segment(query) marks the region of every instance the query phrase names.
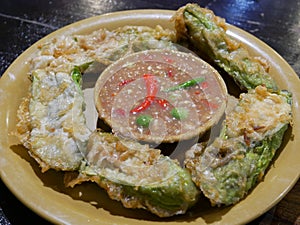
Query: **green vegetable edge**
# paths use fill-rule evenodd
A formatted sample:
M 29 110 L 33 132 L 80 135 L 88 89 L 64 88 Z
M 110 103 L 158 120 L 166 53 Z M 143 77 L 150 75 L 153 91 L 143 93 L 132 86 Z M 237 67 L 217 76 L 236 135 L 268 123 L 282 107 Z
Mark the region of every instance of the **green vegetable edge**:
M 214 169 L 213 172 L 214 176 L 218 179 L 218 182 L 213 184 L 214 188 L 209 188 L 212 184 L 203 182 L 200 188 L 209 192 L 210 189 L 215 189 L 219 192 L 220 202 L 225 205 L 230 205 L 236 203 L 246 195 L 248 191 L 255 187 L 258 181 L 263 175 L 270 164 L 277 150 L 281 145 L 284 134 L 288 127 L 287 123 L 276 133 L 272 136 L 267 137 L 260 142 L 258 142 L 256 146 L 252 148 L 246 146 L 241 143 L 241 149 L 246 149 L 246 153 L 242 159 L 231 159 L 229 163 L 224 166 Z M 244 172 L 244 176 L 243 177 L 247 180 L 242 180 L 241 173 Z
M 183 13 L 185 25 L 187 28 L 187 34 L 186 34 L 197 49 L 205 54 L 221 68 L 227 72 L 242 89 L 246 90 L 253 89 L 260 85 L 265 85 L 270 91 L 274 92 L 278 91 L 278 87 L 276 83 L 272 78 L 265 70 L 262 65 L 251 57 L 247 50 L 242 47 L 232 50 L 226 43 L 227 41 L 232 39 L 223 28 L 218 25 L 210 15 L 208 15 L 206 11 L 196 4 L 188 4 L 185 8 Z M 241 55 L 243 59 L 237 62 L 231 59 L 232 56 Z
M 167 216 L 174 215 L 178 213 L 180 214 L 183 209 L 187 209 L 193 206 L 198 200 L 199 190 L 192 181 L 191 176 L 187 170 L 182 168 L 174 162 L 169 161 L 170 170 L 174 171 L 174 175 L 169 178 L 162 181 L 162 182 L 153 184 L 137 186 L 133 184 L 122 181 L 118 182 L 115 178 L 110 179 L 108 175 L 104 176 L 100 174 L 96 175 L 100 178 L 100 186 L 106 189 L 112 187 L 114 187 L 119 193 L 122 199 L 114 199 L 117 200 L 125 200 L 126 198 L 130 199 L 133 198 L 144 205 L 152 206 L 148 209 L 151 209 L 157 211 L 161 214 L 165 214 Z
M 78 66 L 76 64 L 74 67 L 71 72 L 71 76 L 74 82 L 80 87 L 81 87 L 82 83 L 82 75 L 84 72 L 93 62 L 89 62 L 82 64 Z

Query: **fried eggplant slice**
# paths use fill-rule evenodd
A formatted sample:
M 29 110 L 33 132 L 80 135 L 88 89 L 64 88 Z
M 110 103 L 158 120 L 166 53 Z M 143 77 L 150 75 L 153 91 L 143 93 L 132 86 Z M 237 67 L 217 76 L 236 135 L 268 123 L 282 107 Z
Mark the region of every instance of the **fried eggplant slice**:
M 57 170 L 67 171 L 72 170 L 77 170 L 81 164 L 85 152 L 88 139 L 91 132 L 87 127 L 85 123 L 84 110 L 84 100 L 80 85 L 73 80 L 70 74 L 61 72 L 51 72 L 44 70 L 36 70 L 32 72 L 32 83 L 30 96 L 24 100 L 19 109 L 18 116 L 17 132 L 24 146 L 28 148 L 30 155 L 40 164 L 43 173 L 51 168 Z
M 66 185 L 72 187 L 77 184 L 86 181 L 91 181 L 95 182 L 101 187 L 105 189 L 110 197 L 115 200 L 121 201 L 125 208 L 141 208 L 146 209 L 160 217 L 167 217 L 185 213 L 197 200 L 199 192 L 186 169 L 181 168 L 178 162 L 160 154 L 160 150 L 151 148 L 147 145 L 143 145 L 134 141 L 121 139 L 113 134 L 96 131 L 91 135 L 88 145 L 86 159 L 88 163 L 82 165 L 79 175 L 74 179 L 66 178 Z
M 188 157 L 185 161 L 186 168 L 191 172 L 193 180 L 202 191 L 204 195 L 210 199 L 212 205 L 229 205 L 234 204 L 241 200 L 263 177 L 274 156 L 276 151 L 281 145 L 284 134 L 292 120 L 291 107 L 290 103 L 291 97 L 287 91 L 280 94 L 271 93 L 267 91 L 266 87 L 259 86 L 255 89 L 251 90 L 247 93 L 241 94 L 238 104 L 226 116 L 220 136 L 215 139 L 212 144 L 205 148 L 199 145 L 194 147 L 189 153 Z
M 181 39 L 186 39 L 192 43 L 192 44 L 199 52 L 207 57 L 218 66 L 227 72 L 243 90 L 253 89 L 260 85 L 264 85 L 271 91 L 277 91 L 278 88 L 275 82 L 268 72 L 268 68 L 264 60 L 257 58 L 251 56 L 246 47 L 239 42 L 235 40 L 226 33 L 226 25 L 225 20 L 217 16 L 209 9 L 203 8 L 196 4 L 188 4 L 178 10 L 174 18 L 178 41 Z

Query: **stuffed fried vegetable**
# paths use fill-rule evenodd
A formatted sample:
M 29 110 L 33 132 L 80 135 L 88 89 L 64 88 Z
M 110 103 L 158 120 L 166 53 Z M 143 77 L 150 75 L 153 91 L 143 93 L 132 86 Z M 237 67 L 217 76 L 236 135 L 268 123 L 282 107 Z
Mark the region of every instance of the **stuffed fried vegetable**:
M 265 62 L 261 59 L 252 57 L 243 45 L 229 36 L 226 32 L 226 25 L 224 20 L 214 15 L 212 11 L 201 7 L 196 4 L 188 4 L 178 10 L 175 16 L 175 26 L 178 39 L 188 39 L 193 45 L 197 49 L 217 65 L 228 73 L 242 89 L 247 90 L 252 89 L 259 85 L 264 85 L 271 91 L 277 91 L 278 88 L 275 82 L 268 73 L 268 69 Z
M 190 174 L 175 161 L 166 156 L 160 155 L 160 150 L 149 148 L 149 145 L 142 145 L 137 142 L 120 139 L 114 134 L 99 132 L 93 132 L 90 138 L 87 149 L 87 157 L 86 155 L 87 164 L 82 165 L 79 175 L 75 179 L 66 178 L 68 186 L 73 186 L 84 181 L 93 181 L 106 190 L 111 199 L 121 201 L 124 206 L 128 208 L 142 208 L 146 209 L 160 217 L 167 217 L 178 214 L 182 214 L 197 201 L 198 190 L 191 179 Z
M 80 88 L 80 84 L 73 80 L 70 74 L 63 72 L 50 72 L 46 70 L 39 69 L 32 72 L 32 80 L 30 96 L 24 99 L 19 108 L 18 115 L 17 134 L 24 146 L 28 148 L 30 154 L 39 164 L 43 172 L 51 168 L 56 170 L 69 171 L 78 169 L 84 157 L 87 141 L 91 132 L 87 127 L 85 122 L 84 111 L 85 104 L 82 92 Z
M 49 41 L 39 45 L 37 54 L 30 60 L 30 72 L 32 81 L 28 95 L 20 104 L 17 115 L 17 128 L 15 134 L 29 151 L 30 155 L 40 164 L 43 172 L 51 169 L 67 171 L 72 170 L 77 170 L 81 163 L 84 157 L 86 145 L 90 132 L 87 127 L 84 116 L 85 104 L 83 94 L 81 88 L 81 72 L 88 68 L 91 62 L 99 62 L 100 65 L 107 65 L 127 54 L 149 48 L 162 48 L 177 49 L 171 41 L 174 33 L 159 26 L 152 28 L 144 26 L 124 26 L 111 31 L 104 29 L 100 29 L 95 31 L 90 34 L 81 35 L 77 34 L 66 36 L 56 37 Z M 96 68 L 96 64 L 91 66 Z
M 191 173 L 194 181 L 201 189 L 204 195 L 210 199 L 212 205 L 230 205 L 238 202 L 255 186 L 257 182 L 261 180 L 266 170 L 274 156 L 276 151 L 280 146 L 285 132 L 292 119 L 290 102 L 291 98 L 290 94 L 284 91 L 281 94 L 269 93 L 265 87 L 259 86 L 255 89 L 251 90 L 247 93 L 241 94 L 239 101 L 232 111 L 227 114 L 224 122 L 222 131 L 219 137 L 214 140 L 213 143 L 204 149 L 200 145 L 195 147 L 190 153 L 185 162 L 186 166 Z

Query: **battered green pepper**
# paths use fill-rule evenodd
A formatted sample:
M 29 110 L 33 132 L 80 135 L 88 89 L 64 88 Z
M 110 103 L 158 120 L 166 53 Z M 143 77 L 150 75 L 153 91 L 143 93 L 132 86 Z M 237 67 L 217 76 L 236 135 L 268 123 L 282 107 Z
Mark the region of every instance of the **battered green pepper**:
M 281 145 L 284 134 L 292 120 L 290 100 L 290 96 L 285 94 L 281 95 L 268 92 L 265 87 L 258 86 L 255 90 L 251 90 L 246 94 L 242 94 L 238 104 L 226 117 L 220 136 L 213 141 L 213 143 L 204 149 L 200 145 L 196 146 L 190 157 L 186 159 L 185 164 L 192 175 L 193 180 L 201 189 L 204 195 L 210 199 L 212 205 L 229 205 L 234 204 L 241 200 L 263 177 L 266 170 L 270 164 L 277 150 Z
M 99 132 L 94 132 L 90 137 L 87 150 L 86 160 L 87 164 L 84 163 L 81 168 L 79 177 L 67 184 L 72 186 L 83 181 L 94 181 L 101 187 L 105 189 L 110 197 L 115 200 L 121 201 L 124 206 L 128 208 L 142 208 L 146 209 L 160 217 L 167 217 L 179 214 L 184 214 L 197 200 L 199 192 L 186 169 L 182 169 L 178 162 L 173 160 L 166 156 L 160 154 L 160 150 L 151 148 L 147 145 L 142 145 L 137 142 L 128 140 L 122 139 L 109 133 Z
M 264 64 L 259 60 L 251 56 L 245 47 L 226 33 L 226 25 L 224 20 L 214 15 L 214 13 L 210 10 L 203 8 L 196 4 L 188 4 L 178 10 L 175 16 L 175 24 L 178 40 L 187 39 L 193 44 L 195 48 L 228 73 L 242 89 L 247 90 L 252 89 L 260 85 L 264 85 L 271 91 L 277 91 L 278 88 L 275 82 L 269 74 Z
M 23 110 L 28 113 L 29 134 L 24 143 L 29 150 L 31 155 L 39 164 L 43 172 L 52 169 L 64 171 L 73 171 L 78 169 L 84 156 L 87 143 L 90 133 L 91 133 L 86 124 L 86 120 L 84 114 L 85 107 L 84 98 L 80 85 L 81 75 L 75 72 L 77 79 L 73 80 L 69 73 L 61 72 L 54 72 L 42 69 L 32 70 L 32 80 L 30 98 L 28 98 L 28 106 Z M 20 127 L 22 123 L 18 121 Z

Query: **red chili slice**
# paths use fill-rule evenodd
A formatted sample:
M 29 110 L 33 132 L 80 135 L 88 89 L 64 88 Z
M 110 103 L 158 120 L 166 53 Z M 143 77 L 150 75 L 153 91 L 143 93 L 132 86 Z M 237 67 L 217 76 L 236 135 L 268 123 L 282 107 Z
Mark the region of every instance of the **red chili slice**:
M 146 96 L 149 97 L 155 97 L 158 91 L 158 88 L 157 81 L 154 75 L 150 74 L 144 74 L 143 77 L 145 82 L 147 94 Z
M 126 114 L 124 109 L 118 108 L 117 107 L 114 111 L 115 114 L 119 116 L 123 116 L 122 117 L 126 115 L 124 114 Z
M 170 58 L 166 57 L 164 57 L 164 60 L 168 63 L 174 63 L 174 60 Z
M 138 113 L 148 108 L 154 101 L 158 103 L 161 107 L 165 108 L 169 106 L 169 102 L 168 101 L 164 99 L 160 99 L 156 97 L 158 90 L 158 86 L 157 81 L 155 76 L 151 74 L 144 74 L 143 77 L 145 82 L 146 88 L 146 97 L 144 101 L 139 105 L 130 111 L 132 113 Z
M 170 68 L 167 72 L 168 77 L 170 78 L 174 78 L 174 75 L 171 69 Z
M 127 79 L 129 80 L 124 80 L 119 83 L 118 86 L 120 86 L 120 87 L 125 85 L 135 80 L 136 79 Z
M 217 109 L 218 107 L 218 105 L 214 103 L 209 102 L 207 99 L 202 99 L 201 102 L 205 107 L 212 109 Z
M 130 112 L 136 114 L 134 113 L 138 113 L 146 109 L 152 104 L 152 100 L 150 98 L 146 98 L 142 103 L 130 111 Z
M 156 101 L 161 107 L 166 108 L 171 104 L 165 99 L 156 99 Z
M 204 89 L 208 88 L 208 82 L 205 81 L 201 83 L 200 86 L 203 90 Z

